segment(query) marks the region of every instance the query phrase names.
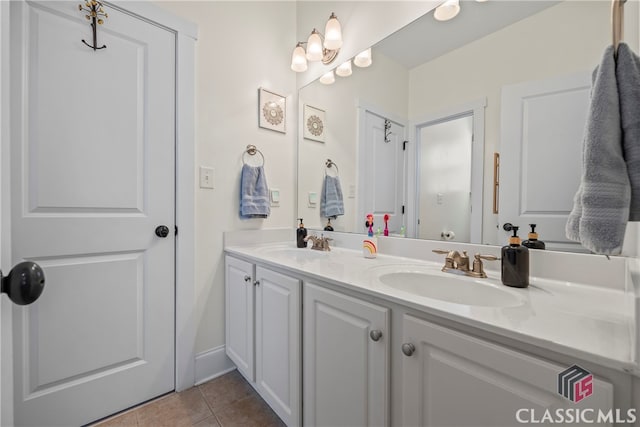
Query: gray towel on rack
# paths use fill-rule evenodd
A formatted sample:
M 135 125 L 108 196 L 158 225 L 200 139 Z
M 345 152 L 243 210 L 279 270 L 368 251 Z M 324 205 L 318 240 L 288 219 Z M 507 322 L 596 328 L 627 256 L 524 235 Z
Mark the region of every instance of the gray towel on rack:
M 616 74 L 619 92 L 624 155 L 630 182 L 631 192 L 629 221 L 640 221 L 640 59 L 629 47 L 626 43 L 620 43 L 618 48 L 616 66 Z
M 343 197 L 339 177 L 336 177 L 325 175 L 321 197 L 321 205 L 320 203 L 321 216 L 327 218 L 331 217 L 335 218 L 339 215 L 344 215 L 344 210 Z
M 574 204 L 566 226 L 566 235 L 570 240 L 579 241 L 584 247 L 598 254 L 615 255 L 621 252 L 626 225 L 629 215 L 630 190 L 629 179 L 623 153 L 620 108 L 613 47 L 609 46 L 605 51 L 601 62 L 593 74 L 593 83 L 583 146 L 583 171 L 580 186 L 574 198 Z
M 240 199 L 240 216 L 243 218 L 267 218 L 270 213 L 270 206 L 267 182 L 263 166 L 251 166 L 244 163 L 241 174 Z

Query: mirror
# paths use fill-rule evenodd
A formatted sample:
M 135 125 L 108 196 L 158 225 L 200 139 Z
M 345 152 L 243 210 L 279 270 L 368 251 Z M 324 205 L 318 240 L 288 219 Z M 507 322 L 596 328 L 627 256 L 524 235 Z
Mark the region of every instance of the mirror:
M 381 212 L 390 213 L 389 230 L 392 235 L 501 245 L 506 240 L 497 230 L 502 218 L 493 213 L 494 152 L 512 141 L 501 141 L 501 98 L 504 87 L 579 73 L 589 73 L 600 60 L 604 48 L 611 43 L 610 1 L 496 1 L 480 2 L 462 1 L 460 14 L 450 21 L 437 22 L 430 12 L 372 47 L 373 64 L 366 68 L 354 67 L 350 77 L 335 76 L 335 84 L 325 85 L 316 80 L 299 91 L 302 130 L 311 116 L 306 110 L 318 112 L 323 128 L 322 137 L 307 138 L 299 132 L 298 167 L 298 214 L 309 228 L 323 229 L 328 221 L 320 213 L 324 176 L 339 174 L 345 213 L 330 221 L 336 231 L 365 233 L 365 214 L 376 210 L 375 228 L 384 227 Z M 474 147 L 479 140 L 484 141 L 481 150 L 462 143 L 459 148 L 430 148 L 423 146 L 440 125 L 471 115 L 473 124 L 465 123 L 462 133 L 473 134 Z M 432 153 L 430 162 L 419 157 L 430 150 L 442 150 L 440 162 Z M 499 194 L 501 208 L 517 202 Z M 577 189 L 579 175 L 577 171 L 568 182 Z M 438 221 L 428 233 L 424 228 L 430 220 Z M 521 224 L 521 235 L 526 239 L 526 224 Z M 545 240 L 545 229 L 539 229 L 540 239 Z M 328 158 L 337 168 L 326 168 Z M 572 200 L 563 200 L 562 211 Z M 373 140 L 382 141 L 373 147 Z

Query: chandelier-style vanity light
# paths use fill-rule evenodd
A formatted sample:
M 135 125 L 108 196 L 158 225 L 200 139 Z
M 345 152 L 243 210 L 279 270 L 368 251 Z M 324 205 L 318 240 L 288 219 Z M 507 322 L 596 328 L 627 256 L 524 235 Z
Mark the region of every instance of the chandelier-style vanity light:
M 291 69 L 296 72 L 303 72 L 307 70 L 307 61 L 321 61 L 326 65 L 331 63 L 337 56 L 342 45 L 342 32 L 340 23 L 334 13 L 331 14 L 326 24 L 324 36 L 314 28 L 306 42 L 298 42 L 292 54 Z M 306 44 L 306 52 L 303 45 Z

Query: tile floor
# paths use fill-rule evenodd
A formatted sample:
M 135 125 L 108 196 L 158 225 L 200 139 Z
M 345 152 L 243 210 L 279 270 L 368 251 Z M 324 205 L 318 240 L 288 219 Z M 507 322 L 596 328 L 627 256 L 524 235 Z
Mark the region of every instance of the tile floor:
M 235 370 L 222 376 L 200 385 L 179 393 L 172 393 L 137 407 L 93 425 L 95 427 L 158 427 L 162 426 L 173 427 L 190 427 L 265 426 L 284 426 L 284 424 L 241 375 Z

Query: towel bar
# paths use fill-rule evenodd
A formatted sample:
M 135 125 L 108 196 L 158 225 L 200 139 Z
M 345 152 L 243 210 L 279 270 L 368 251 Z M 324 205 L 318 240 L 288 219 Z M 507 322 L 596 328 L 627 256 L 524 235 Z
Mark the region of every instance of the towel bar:
M 243 161 L 244 164 L 248 164 L 247 163 L 245 159 L 245 155 L 248 154 L 251 156 L 253 156 L 257 154 L 259 154 L 262 159 L 262 164 L 257 166 L 264 166 L 265 160 L 263 153 L 254 145 L 250 144 L 251 145 L 247 145 L 245 152 L 244 152 L 242 157 Z

